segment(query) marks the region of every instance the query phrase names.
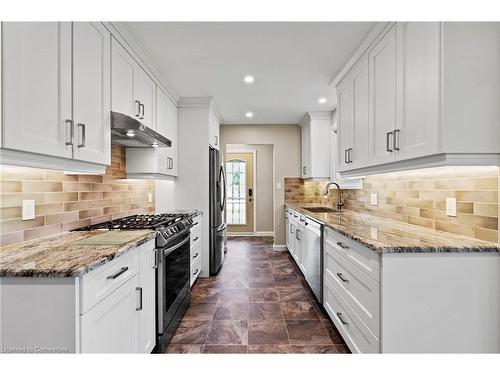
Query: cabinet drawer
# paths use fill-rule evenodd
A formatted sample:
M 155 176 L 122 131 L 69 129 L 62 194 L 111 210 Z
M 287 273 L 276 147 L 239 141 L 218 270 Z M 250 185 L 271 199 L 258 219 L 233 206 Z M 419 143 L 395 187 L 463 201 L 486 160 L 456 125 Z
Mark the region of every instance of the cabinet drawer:
M 201 215 L 196 215 L 198 216 L 193 217 L 193 225 L 191 229 L 191 231 L 192 233 L 197 230 L 200 231 L 201 229 Z
M 81 282 L 81 296 L 80 313 L 84 313 L 94 306 L 114 291 L 139 272 L 140 260 L 140 252 L 138 247 L 106 264 L 84 275 Z
M 324 275 L 355 312 L 378 338 L 380 336 L 380 284 L 373 279 L 360 269 L 350 262 L 337 250 L 326 244 L 324 248 Z
M 194 261 L 191 265 L 191 273 L 190 286 L 192 286 L 200 274 L 201 272 L 201 257 L 198 257 L 198 259 Z
M 349 306 L 330 282 L 328 278 L 324 278 L 324 307 L 336 326 L 351 350 L 358 353 L 380 353 L 380 342 Z
M 198 229 L 191 230 L 190 235 L 190 245 L 191 249 L 201 244 L 201 232 L 198 226 Z
M 197 244 L 191 246 L 190 254 L 191 260 L 191 264 L 193 264 L 201 258 L 201 242 L 198 241 Z
M 324 235 L 325 233 L 325 244 L 339 251 L 347 259 L 370 276 L 377 281 L 380 281 L 380 258 L 379 254 L 365 247 L 361 244 L 340 234 L 329 228 L 325 228 Z

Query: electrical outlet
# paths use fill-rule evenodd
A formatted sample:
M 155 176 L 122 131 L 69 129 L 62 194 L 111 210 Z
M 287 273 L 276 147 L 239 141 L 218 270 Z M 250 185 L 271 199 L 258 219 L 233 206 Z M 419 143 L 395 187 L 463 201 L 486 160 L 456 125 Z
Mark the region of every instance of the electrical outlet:
M 33 200 L 23 200 L 22 203 L 22 220 L 31 220 L 35 218 L 35 201 Z
M 153 194 L 150 192 L 147 193 L 148 199 L 148 203 L 152 203 L 153 199 Z
M 376 206 L 378 205 L 378 197 L 376 193 L 371 193 L 370 196 L 370 204 Z
M 456 202 L 456 198 L 446 198 L 446 215 L 449 216 L 456 217 L 457 215 L 457 209 Z

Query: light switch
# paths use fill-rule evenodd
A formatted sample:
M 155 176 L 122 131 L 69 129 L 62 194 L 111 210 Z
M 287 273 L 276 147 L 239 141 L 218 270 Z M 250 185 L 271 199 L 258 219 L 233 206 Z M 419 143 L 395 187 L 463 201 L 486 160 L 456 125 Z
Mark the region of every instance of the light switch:
M 22 220 L 31 220 L 35 218 L 35 201 L 33 200 L 23 200 L 22 203 Z
M 376 193 L 371 193 L 370 196 L 370 204 L 375 206 L 378 205 L 378 197 Z
M 446 198 L 446 215 L 456 217 L 457 215 L 456 198 Z
M 147 195 L 148 197 L 148 203 L 152 203 L 153 199 L 153 194 L 150 192 L 149 191 Z

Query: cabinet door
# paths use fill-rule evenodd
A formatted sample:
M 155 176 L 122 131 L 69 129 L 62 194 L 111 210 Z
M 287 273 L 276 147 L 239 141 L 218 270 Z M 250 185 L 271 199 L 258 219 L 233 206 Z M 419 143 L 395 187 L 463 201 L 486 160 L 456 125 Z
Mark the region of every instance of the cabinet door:
M 215 115 L 211 112 L 210 111 L 209 118 L 209 144 L 213 147 L 217 149 L 220 149 L 220 145 L 219 132 L 220 125 Z
M 73 27 L 73 116 L 75 131 L 74 158 L 80 160 L 101 164 L 110 164 L 111 156 L 110 109 L 111 67 L 110 63 L 111 37 L 109 32 L 101 23 L 85 22 L 74 22 Z
M 139 118 L 141 123 L 152 129 L 156 130 L 155 112 L 156 98 L 155 100 L 156 92 L 156 85 L 154 81 L 145 73 L 143 69 L 137 66 L 136 70 L 135 79 L 137 92 L 136 95 L 136 99 L 141 103 L 140 114 Z
M 302 154 L 302 177 L 304 178 L 311 177 L 311 131 L 310 124 L 305 124 L 301 129 Z
M 154 241 L 151 241 L 141 246 L 140 251 L 140 296 L 142 299 L 140 314 L 140 353 L 151 353 L 155 345 L 156 333 L 155 318 L 156 314 L 155 307 L 155 248 Z
M 112 38 L 111 69 L 111 82 L 112 86 L 111 91 L 111 99 L 112 97 L 111 107 L 112 111 L 125 114 L 134 118 L 139 118 L 139 107 L 135 97 L 135 72 L 138 68 L 136 62 L 130 55 L 121 45 L 118 41 Z
M 173 176 L 177 176 L 177 107 L 167 96 L 161 89 L 157 87 L 156 102 L 156 118 L 157 132 L 168 138 L 172 143 L 171 147 L 167 148 L 158 149 L 160 172 L 161 173 Z
M 351 146 L 351 138 L 352 130 L 351 117 L 352 119 L 351 110 L 351 99 L 352 101 L 350 81 L 347 77 L 337 88 L 337 143 L 337 160 L 338 170 L 341 172 L 349 169 L 350 165 L 348 157 L 348 151 Z
M 98 304 L 91 309 L 80 318 L 81 330 L 81 353 L 139 353 L 139 347 L 140 311 L 136 310 L 139 306 L 139 296 L 138 292 L 139 284 L 139 275 L 136 275 L 124 284 Z
M 352 164 L 352 168 L 358 168 L 368 166 L 369 162 L 369 128 L 368 113 L 369 103 L 368 98 L 369 94 L 368 85 L 368 56 L 364 55 L 355 66 L 350 76 L 351 81 L 352 97 L 352 150 L 350 155 L 350 160 Z
M 2 26 L 3 106 L 3 147 L 10 149 L 68 158 L 72 158 L 72 147 L 65 144 L 70 138 L 71 118 L 71 24 L 52 22 L 3 22 Z
M 178 113 L 176 104 L 167 98 L 167 138 L 171 140 L 172 144 L 173 145 L 169 148 L 169 152 L 171 159 L 169 167 L 169 174 L 173 176 L 177 176 L 178 172 L 178 142 L 177 136 L 178 134 Z
M 402 22 L 396 24 L 397 100 L 397 130 L 395 136 L 396 158 L 400 160 L 413 158 L 433 154 L 439 152 L 439 145 L 440 59 L 440 22 Z
M 370 104 L 369 117 L 369 132 L 370 140 L 369 149 L 370 165 L 375 165 L 393 161 L 395 156 L 392 149 L 393 141 L 393 133 L 396 127 L 396 70 L 395 29 L 393 26 L 368 54 L 369 62 L 369 100 Z
M 289 216 L 288 212 L 285 212 L 285 217 L 286 241 L 286 245 L 287 249 L 290 249 L 290 223 Z

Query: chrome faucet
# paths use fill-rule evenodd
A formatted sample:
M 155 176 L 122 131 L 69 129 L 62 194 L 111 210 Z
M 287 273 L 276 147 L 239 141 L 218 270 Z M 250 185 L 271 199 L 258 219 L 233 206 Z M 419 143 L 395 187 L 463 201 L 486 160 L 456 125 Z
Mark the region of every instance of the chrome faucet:
M 337 203 L 337 210 L 340 211 L 344 205 L 342 201 L 342 191 L 340 187 L 336 182 L 331 181 L 329 182 L 328 182 L 325 188 L 324 195 L 326 197 L 327 197 L 329 192 L 330 186 L 334 185 L 339 191 Z

